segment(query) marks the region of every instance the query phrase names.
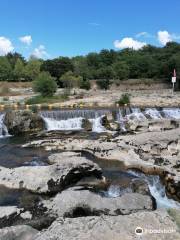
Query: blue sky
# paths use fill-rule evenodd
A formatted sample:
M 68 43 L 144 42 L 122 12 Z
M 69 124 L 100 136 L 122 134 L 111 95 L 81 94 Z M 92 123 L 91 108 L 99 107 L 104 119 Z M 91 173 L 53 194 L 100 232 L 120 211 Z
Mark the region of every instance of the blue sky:
M 179 18 L 180 8 L 180 1 L 178 0 L 92 0 L 0 0 L 0 7 L 1 11 L 0 16 L 0 54 L 2 55 L 9 51 L 17 51 L 21 53 L 26 57 L 33 53 L 34 55 L 45 58 L 51 58 L 59 56 L 72 56 L 84 54 L 93 51 L 99 51 L 104 48 L 111 49 L 122 49 L 129 46 L 135 49 L 139 49 L 146 44 L 151 44 L 159 46 L 163 46 L 167 41 L 180 41 L 180 22 Z

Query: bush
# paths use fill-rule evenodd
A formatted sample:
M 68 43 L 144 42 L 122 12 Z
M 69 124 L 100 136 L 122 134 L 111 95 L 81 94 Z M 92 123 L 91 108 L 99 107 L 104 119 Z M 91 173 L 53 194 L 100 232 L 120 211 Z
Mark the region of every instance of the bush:
M 108 79 L 99 79 L 101 80 L 97 80 L 96 82 L 100 89 L 104 89 L 105 90 L 109 89 L 110 84 L 110 80 Z
M 39 92 L 43 97 L 52 97 L 56 91 L 57 89 L 57 85 L 54 78 L 47 72 L 43 72 L 38 75 L 33 83 L 33 88 L 35 92 Z
M 129 94 L 123 94 L 119 100 L 119 101 L 116 102 L 120 105 L 122 105 L 129 104 L 130 102 L 130 98 Z
M 90 81 L 88 80 L 82 80 L 80 83 L 80 87 L 81 89 L 90 90 L 91 86 Z
M 80 76 L 73 75 L 75 74 L 71 71 L 69 71 L 67 72 L 61 76 L 59 80 L 61 81 L 59 82 L 62 82 L 64 87 L 67 88 L 71 89 L 72 88 L 79 87 L 82 80 L 82 77 Z

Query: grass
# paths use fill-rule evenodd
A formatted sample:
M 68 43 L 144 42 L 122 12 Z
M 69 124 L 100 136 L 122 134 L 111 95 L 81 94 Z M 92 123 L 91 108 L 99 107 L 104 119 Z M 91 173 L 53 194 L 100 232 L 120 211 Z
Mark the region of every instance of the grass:
M 34 97 L 27 100 L 26 100 L 25 104 L 31 105 L 35 104 L 52 103 L 61 102 L 68 99 L 68 96 L 63 94 L 61 95 L 49 97 L 43 97 L 40 95 Z

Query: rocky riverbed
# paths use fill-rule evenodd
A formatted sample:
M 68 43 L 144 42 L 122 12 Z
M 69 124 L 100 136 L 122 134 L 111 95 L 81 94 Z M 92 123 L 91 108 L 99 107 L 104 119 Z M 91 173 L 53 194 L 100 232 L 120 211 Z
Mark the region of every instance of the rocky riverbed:
M 23 160 L 19 165 L 20 159 L 12 165 L 0 159 L 0 240 L 34 240 L 103 239 L 125 239 L 129 240 L 138 239 L 180 239 L 179 229 L 180 225 L 180 122 L 177 108 L 175 118 L 168 118 L 167 111 L 140 111 L 136 109 L 127 114 L 119 121 L 108 111 L 95 114 L 95 119 L 92 112 L 76 113 L 78 118 L 84 116 L 85 120 L 77 123 L 77 120 L 69 121 L 62 119 L 61 113 L 48 113 L 42 114 L 18 112 L 9 113 L 3 117 L 2 134 L 6 125 L 6 131 L 14 135 L 26 134 L 17 145 L 21 150 L 18 158 L 23 158 L 23 153 L 34 151 L 38 157 L 38 150 L 46 157 L 40 158 L 45 164 L 26 164 Z M 51 131 L 47 131 L 47 119 L 50 115 L 55 117 L 55 129 L 52 125 L 54 120 L 50 117 Z M 8 138 L 1 138 L 1 152 L 3 155 L 3 148 L 8 146 Z M 73 113 L 63 112 L 64 116 L 70 114 L 75 119 Z M 15 160 L 12 154 L 8 162 Z M 63 127 L 72 127 L 65 131 Z M 33 157 L 28 162 L 34 161 Z M 115 111 L 119 117 L 119 111 Z M 102 130 L 94 133 L 98 129 Z

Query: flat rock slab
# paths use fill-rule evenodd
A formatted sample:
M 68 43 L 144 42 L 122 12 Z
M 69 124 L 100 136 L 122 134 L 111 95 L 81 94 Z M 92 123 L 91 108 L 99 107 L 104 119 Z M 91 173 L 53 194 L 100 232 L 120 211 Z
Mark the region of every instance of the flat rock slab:
M 88 216 L 111 215 L 121 215 L 130 214 L 134 212 L 145 210 L 145 209 L 149 211 L 153 209 L 153 201 L 151 197 L 146 195 L 142 195 L 137 193 L 127 193 L 120 197 L 114 198 L 109 198 L 103 197 L 88 190 L 80 190 L 77 188 L 73 188 L 65 191 L 59 194 L 57 194 L 55 198 L 43 202 L 43 206 L 48 209 L 49 213 L 51 213 L 59 217 L 73 217 Z
M 70 185 L 77 182 L 85 176 L 94 176 L 98 178 L 102 178 L 101 177 L 102 172 L 98 165 L 90 161 L 83 157 L 72 157 L 66 158 L 60 160 L 58 164 L 46 166 L 21 167 L 12 169 L 0 167 L 0 184 L 6 187 L 14 189 L 26 189 L 38 193 L 44 193 L 53 192 L 53 193 L 61 191 Z M 57 159 L 57 154 L 56 157 Z
M 38 232 L 38 231 L 29 226 L 23 225 L 19 225 L 21 226 L 14 226 L 1 229 L 0 230 L 0 240 L 33 240 L 35 236 Z
M 164 211 L 142 212 L 135 213 L 130 215 L 122 216 L 83 217 L 81 218 L 67 218 L 65 219 L 61 218 L 57 220 L 46 230 L 42 232 L 37 235 L 34 240 L 85 240 L 110 240 L 108 239 L 117 240 L 134 240 L 138 239 L 145 240 L 176 240 L 180 239 L 180 234 L 176 224 L 167 213 L 165 210 Z M 135 233 L 135 229 L 138 227 L 141 227 L 144 233 L 140 236 Z M 153 231 L 168 231 L 165 233 L 150 233 Z

